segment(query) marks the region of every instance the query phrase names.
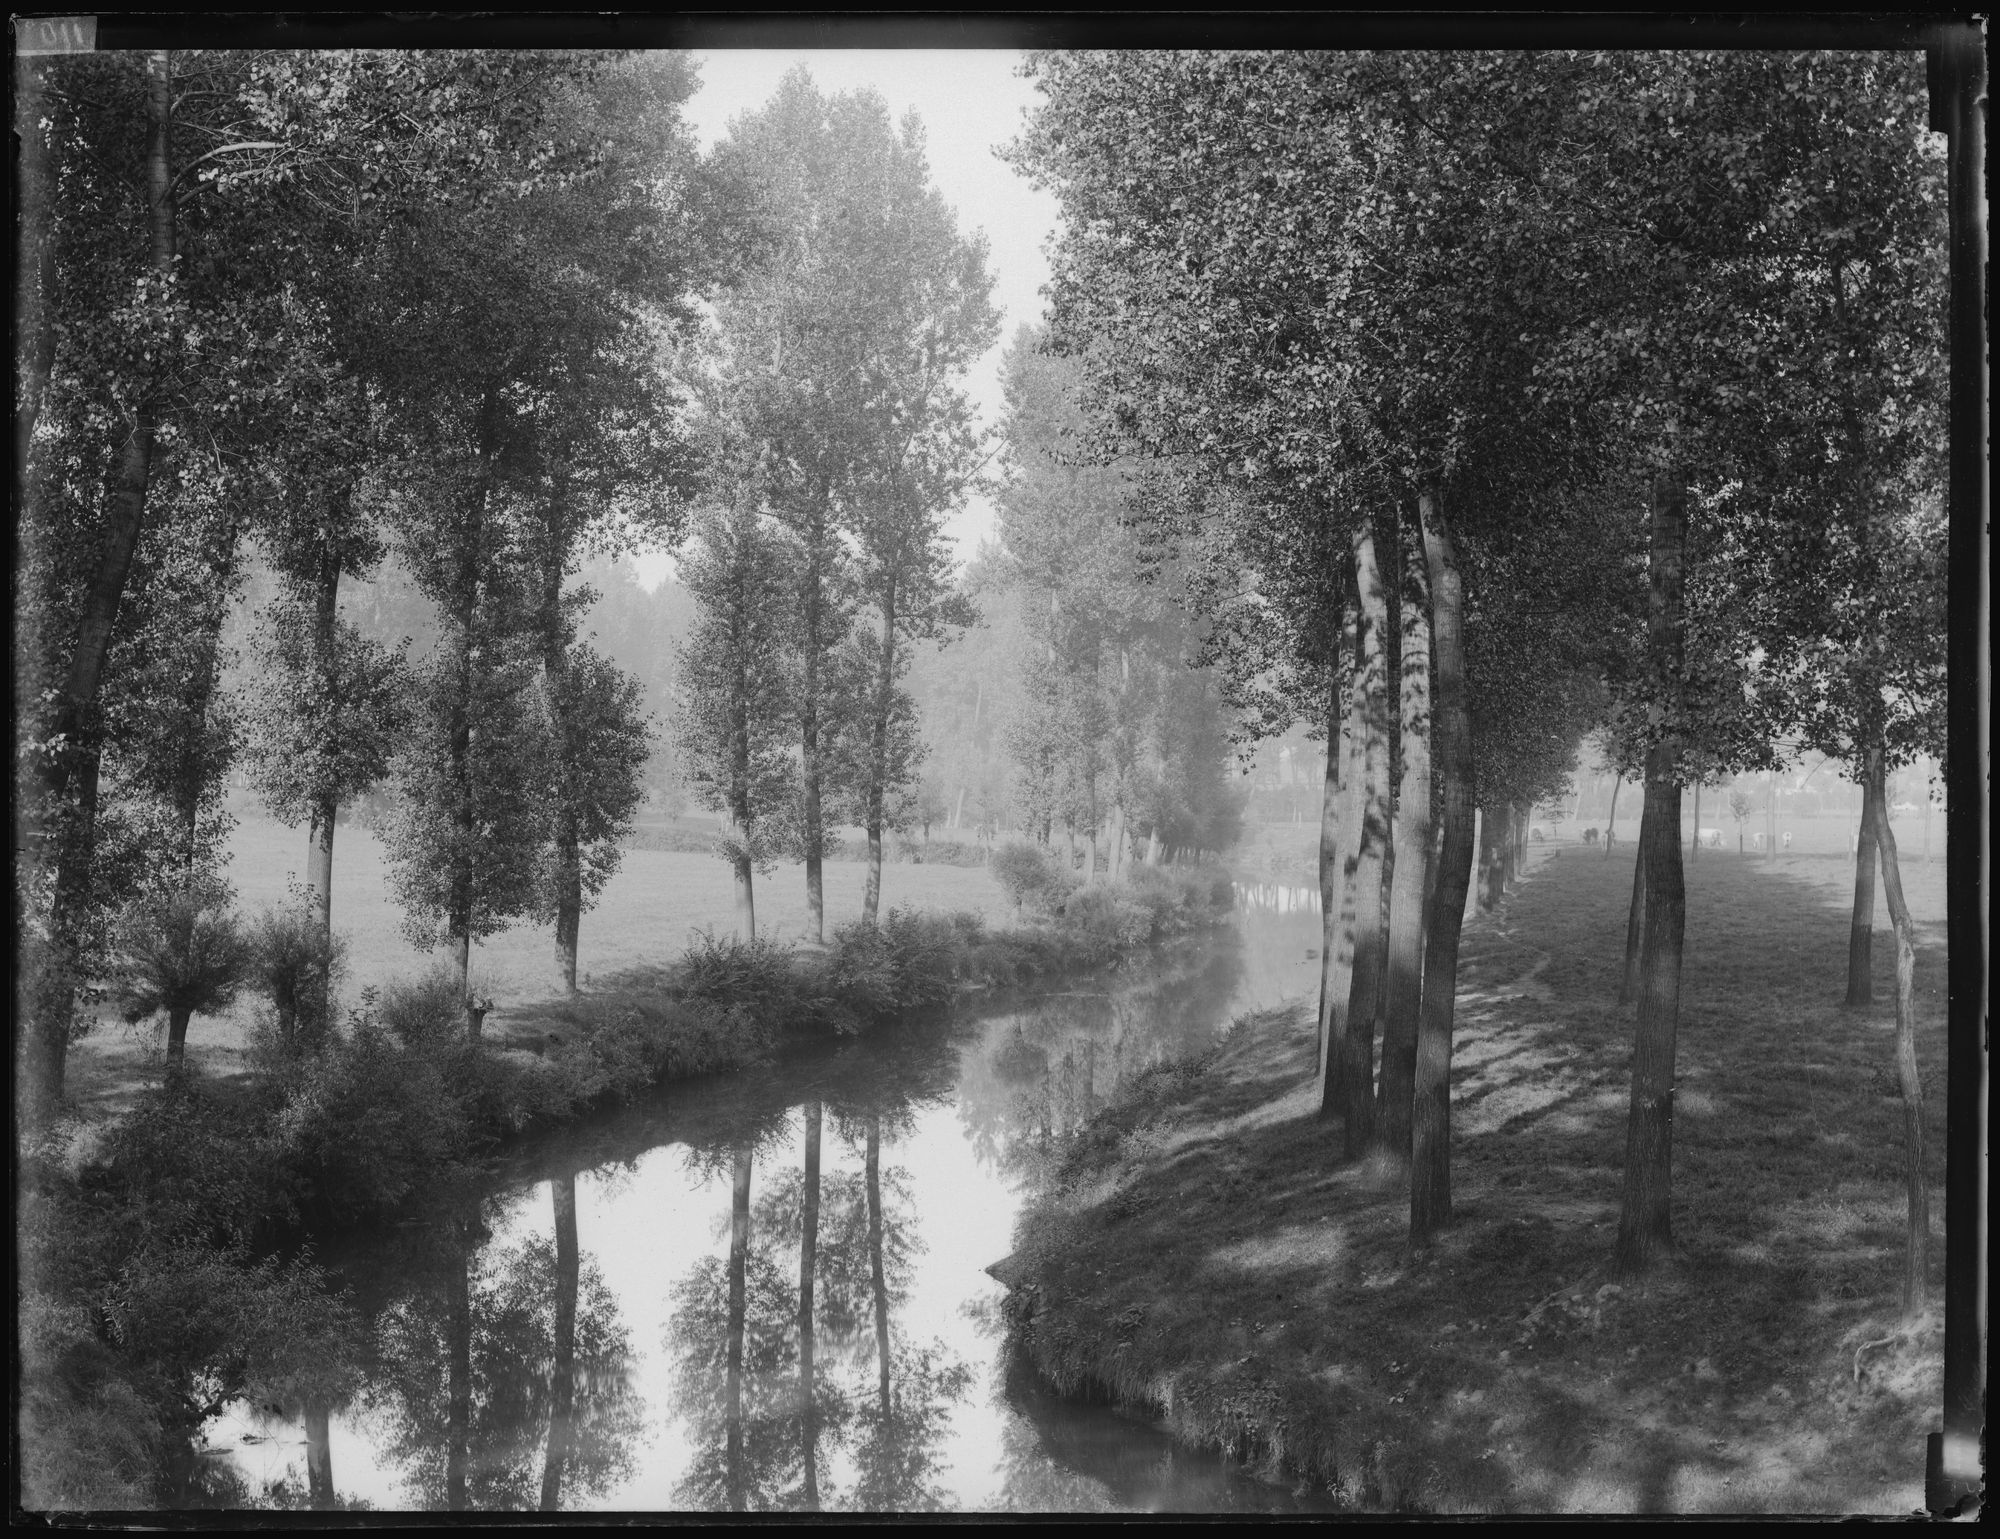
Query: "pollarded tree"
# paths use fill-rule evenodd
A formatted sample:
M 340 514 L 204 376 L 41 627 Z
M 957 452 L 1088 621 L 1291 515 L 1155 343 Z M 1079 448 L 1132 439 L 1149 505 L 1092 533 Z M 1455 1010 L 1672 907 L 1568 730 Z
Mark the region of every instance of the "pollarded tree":
M 697 618 L 677 657 L 678 699 L 673 736 L 683 775 L 699 803 L 725 815 L 729 829 L 717 848 L 732 866 L 739 934 L 745 941 L 755 938 L 753 872 L 769 868 L 773 849 L 772 823 L 782 814 L 792 767 L 786 749 L 792 710 L 792 649 L 797 618 L 788 608 L 799 554 L 785 530 L 753 506 L 740 503 L 699 514 L 692 551 L 682 563 L 681 577 L 698 605 Z

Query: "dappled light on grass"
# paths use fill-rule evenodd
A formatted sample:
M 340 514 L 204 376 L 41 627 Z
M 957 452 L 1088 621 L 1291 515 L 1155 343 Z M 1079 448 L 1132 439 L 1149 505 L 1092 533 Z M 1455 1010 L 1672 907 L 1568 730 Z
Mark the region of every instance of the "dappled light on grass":
M 1033 1360 L 1059 1385 L 1105 1384 L 1159 1407 L 1183 1437 L 1340 1490 L 1369 1506 L 1455 1511 L 1896 1512 L 1921 1504 L 1922 1436 L 1938 1395 L 1938 1342 L 1896 1334 L 1901 1245 L 1900 1136 L 1885 1001 L 1872 1014 L 1839 1008 L 1847 914 L 1812 886 L 1746 861 L 1700 861 L 1691 872 L 1675 1172 L 1675 1261 L 1642 1283 L 1619 1284 L 1610 1268 L 1629 1081 L 1631 1022 L 1614 1004 L 1631 865 L 1618 859 L 1545 864 L 1502 911 L 1507 937 L 1484 917 L 1469 929 L 1464 991 L 1478 998 L 1454 1068 L 1455 1225 L 1424 1255 L 1409 1254 L 1405 1194 L 1337 1161 L 1338 1127 L 1301 1113 L 1314 1047 L 1300 1015 L 1244 1022 L 1204 1073 L 1162 1101 L 1108 1111 L 1075 1146 L 1019 1235 L 1023 1251 L 1040 1258 L 1032 1290 L 1009 1301 Z M 1919 1058 L 1928 1074 L 1942 1067 L 1941 957 L 1920 961 Z

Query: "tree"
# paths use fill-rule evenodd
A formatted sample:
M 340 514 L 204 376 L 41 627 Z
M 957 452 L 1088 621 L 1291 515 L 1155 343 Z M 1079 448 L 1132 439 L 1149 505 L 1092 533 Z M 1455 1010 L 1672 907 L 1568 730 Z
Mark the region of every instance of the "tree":
M 38 66 L 39 112 L 30 124 L 30 213 L 45 224 L 26 233 L 36 270 L 29 367 L 15 431 L 28 476 L 24 538 L 34 603 L 22 609 L 37 640 L 25 682 L 39 709 L 26 725 L 31 781 L 19 843 L 40 956 L 26 1077 L 35 1116 L 54 1108 L 79 982 L 91 969 L 109 889 L 97 872 L 105 688 L 118 686 L 113 654 L 132 577 L 156 534 L 172 523 L 188 469 L 267 442 L 298 405 L 300 354 L 288 296 L 313 287 L 343 229 L 382 228 L 373 218 L 437 207 L 499 185 L 527 186 L 574 170 L 584 146 L 549 142 L 540 109 L 563 79 L 595 67 L 584 55 L 156 54 L 69 57 Z M 424 122 L 401 109 L 423 102 Z
M 1744 852 L 1744 827 L 1754 810 L 1753 800 L 1747 791 L 1732 788 L 1728 797 L 1728 804 L 1731 816 L 1737 824 L 1739 831 L 1739 856 Z
M 785 805 L 790 766 L 784 746 L 795 683 L 789 665 L 794 620 L 787 612 L 799 553 L 783 530 L 753 507 L 740 504 L 699 515 L 693 552 L 682 564 L 682 579 L 699 606 L 695 625 L 677 657 L 679 696 L 674 735 L 683 771 L 699 803 L 725 815 L 729 827 L 717 850 L 732 864 L 739 935 L 747 941 L 755 937 L 753 871 L 770 868 L 773 844 L 770 826 Z
M 214 891 L 191 890 L 141 902 L 123 919 L 117 942 L 114 995 L 127 1020 L 135 1022 L 163 1012 L 168 1018 L 167 1058 L 171 1064 L 182 1060 L 189 1021 L 194 1014 L 218 1014 L 231 1004 L 251 965 L 251 950 L 235 920 Z

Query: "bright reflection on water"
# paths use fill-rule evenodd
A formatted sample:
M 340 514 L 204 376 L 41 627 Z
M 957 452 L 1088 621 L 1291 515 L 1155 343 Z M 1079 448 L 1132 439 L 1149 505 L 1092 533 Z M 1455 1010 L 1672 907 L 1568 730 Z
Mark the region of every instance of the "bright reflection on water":
M 1190 1455 L 1138 1419 L 1049 1397 L 1006 1363 L 991 1264 L 1010 1252 L 1014 1217 L 1042 1162 L 1134 1072 L 1202 1050 L 1235 1015 L 1315 992 L 1316 892 L 1246 886 L 1233 930 L 1176 944 L 1107 977 L 1072 981 L 1000 1012 L 882 1032 L 749 1073 L 690 1084 L 531 1150 L 425 1222 L 365 1235 L 328 1256 L 370 1326 L 358 1393 L 340 1407 L 235 1406 L 207 1428 L 212 1456 L 229 1460 L 255 1498 L 278 1505 L 541 1510 L 1298 1510 L 1302 1503 L 1213 1457 Z M 801 1309 L 804 1237 L 813 1234 L 810 1310 Z

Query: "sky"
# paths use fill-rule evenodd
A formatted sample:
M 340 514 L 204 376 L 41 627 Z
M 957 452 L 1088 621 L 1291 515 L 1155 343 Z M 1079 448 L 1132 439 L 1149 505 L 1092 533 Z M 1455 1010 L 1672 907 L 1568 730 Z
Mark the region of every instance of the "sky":
M 966 382 L 985 426 L 997 426 L 1001 407 L 999 359 L 1019 327 L 1041 318 L 1040 290 L 1050 274 L 1043 244 L 1056 228 L 1056 204 L 1051 194 L 1033 188 L 997 157 L 996 150 L 1017 135 L 1036 92 L 1014 73 L 1023 55 L 1011 50 L 700 50 L 696 54 L 702 84 L 686 110 L 705 150 L 724 138 L 732 120 L 765 104 L 789 69 L 804 64 L 822 90 L 833 92 L 872 88 L 884 98 L 895 121 L 913 109 L 924 125 L 932 181 L 958 213 L 961 231 L 983 230 L 988 240 L 996 308 L 1002 312 L 1000 340 Z M 969 503 L 947 526 L 963 563 L 995 529 L 995 512 L 988 499 Z M 638 562 L 641 578 L 650 588 L 671 568 L 667 557 L 647 555 Z

